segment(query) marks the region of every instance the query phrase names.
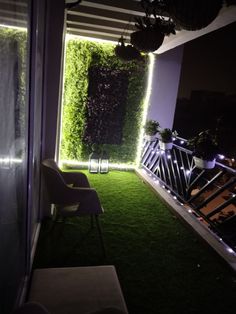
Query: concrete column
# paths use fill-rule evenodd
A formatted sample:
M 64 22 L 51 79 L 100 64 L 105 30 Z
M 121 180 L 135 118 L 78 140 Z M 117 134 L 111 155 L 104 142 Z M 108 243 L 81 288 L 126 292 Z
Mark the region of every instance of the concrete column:
M 54 158 L 55 154 L 56 141 L 57 131 L 58 111 L 60 99 L 61 87 L 61 76 L 62 70 L 61 66 L 62 62 L 64 45 L 64 35 L 65 13 L 65 0 L 47 0 L 47 12 L 46 31 L 45 54 L 44 83 L 44 93 L 43 116 L 44 123 L 43 130 L 42 159 L 49 158 Z
M 42 160 L 48 158 L 54 158 L 56 154 L 57 133 L 58 121 L 60 119 L 59 114 L 60 103 L 62 86 L 61 87 L 62 63 L 64 47 L 65 1 L 63 0 L 47 0 L 46 5 L 46 26 L 45 30 L 44 69 L 43 92 L 43 117 L 42 140 Z M 41 184 L 41 199 L 40 203 L 41 211 L 41 217 L 50 215 L 51 209 L 44 184 Z
M 155 62 L 153 74 L 152 89 L 149 106 L 148 110 L 147 119 L 151 119 L 155 120 L 159 122 L 162 128 L 171 128 L 172 130 L 173 125 L 175 110 L 177 96 L 181 69 L 181 65 L 183 52 L 183 45 L 159 55 L 155 56 Z

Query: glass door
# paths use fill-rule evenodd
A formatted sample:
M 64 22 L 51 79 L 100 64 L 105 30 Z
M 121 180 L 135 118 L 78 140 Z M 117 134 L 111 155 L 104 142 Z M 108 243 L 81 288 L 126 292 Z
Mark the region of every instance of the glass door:
M 26 249 L 27 243 L 27 208 L 28 146 L 28 115 L 29 110 L 27 93 L 28 79 L 28 25 L 29 6 L 27 0 L 13 0 L 9 1 L 5 0 L 0 0 L 0 201 L 0 297 L 0 314 L 10 313 L 23 283 L 27 265 Z

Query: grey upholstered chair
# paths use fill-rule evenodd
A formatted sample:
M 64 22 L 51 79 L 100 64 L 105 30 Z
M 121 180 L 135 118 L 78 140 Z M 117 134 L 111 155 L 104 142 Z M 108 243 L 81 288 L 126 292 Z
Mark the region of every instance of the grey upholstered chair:
M 98 230 L 103 252 L 105 255 L 105 249 L 101 230 L 98 218 L 103 212 L 103 208 L 102 207 L 96 190 L 90 187 L 89 182 L 85 174 L 78 172 L 64 172 L 59 169 L 56 163 L 53 159 L 47 159 L 42 162 L 42 170 L 49 199 L 50 203 L 55 205 L 57 215 L 61 216 L 65 218 L 68 217 L 90 215 L 91 217 L 91 223 L 93 227 L 93 218 L 95 218 L 96 225 Z

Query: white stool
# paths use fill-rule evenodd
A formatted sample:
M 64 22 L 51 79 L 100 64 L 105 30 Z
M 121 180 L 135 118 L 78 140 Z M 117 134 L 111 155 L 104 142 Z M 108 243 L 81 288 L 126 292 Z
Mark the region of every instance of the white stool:
M 29 301 L 40 303 L 52 314 L 90 314 L 101 313 L 114 314 L 119 313 L 128 314 L 128 312 L 116 272 L 115 267 L 111 265 L 107 266 L 98 266 L 80 267 L 58 268 L 36 269 L 33 274 L 31 286 L 29 294 Z

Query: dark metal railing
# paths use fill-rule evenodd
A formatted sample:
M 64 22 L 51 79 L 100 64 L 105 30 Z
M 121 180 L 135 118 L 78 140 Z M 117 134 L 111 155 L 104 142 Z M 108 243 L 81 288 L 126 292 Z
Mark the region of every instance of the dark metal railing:
M 230 245 L 236 247 L 236 170 L 222 162 L 217 161 L 214 169 L 207 170 L 203 169 L 198 169 L 195 165 L 191 151 L 187 147 L 186 140 L 180 138 L 176 138 L 173 144 L 173 148 L 165 151 L 160 149 L 158 139 L 151 141 L 146 140 L 144 143 L 141 163 L 143 168 L 164 188 L 182 203 L 189 206 L 197 217 L 201 218 L 209 227 L 212 231 L 216 233 Z

